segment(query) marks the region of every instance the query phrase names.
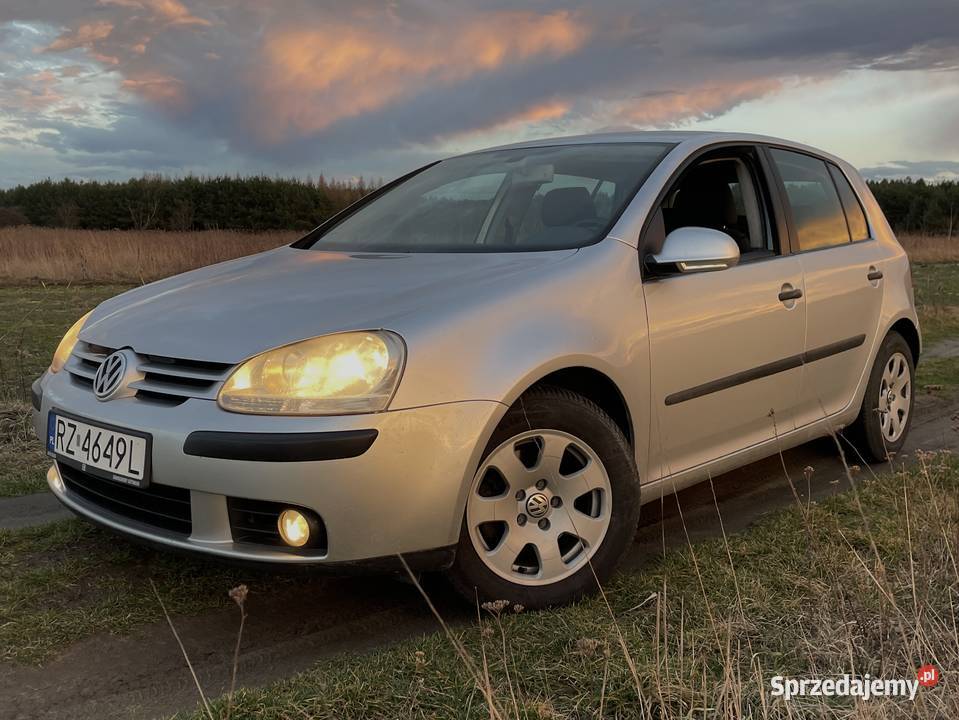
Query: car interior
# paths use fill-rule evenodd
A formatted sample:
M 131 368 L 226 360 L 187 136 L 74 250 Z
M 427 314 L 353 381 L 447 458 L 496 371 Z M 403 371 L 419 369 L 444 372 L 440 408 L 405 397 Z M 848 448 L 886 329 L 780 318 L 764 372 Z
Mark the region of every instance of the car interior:
M 525 152 L 514 160 L 508 152 L 453 159 L 445 171 L 443 163 L 410 180 L 399 192 L 388 193 L 341 225 L 324 234 L 324 243 L 333 245 L 358 239 L 366 246 L 453 250 L 481 246 L 491 251 L 572 248 L 595 242 L 635 191 L 645 174 L 669 148 L 654 142 L 603 146 L 548 148 Z M 468 176 L 456 177 L 458 165 L 475 165 Z M 456 178 L 444 182 L 444 175 Z
M 705 160 L 695 165 L 683 175 L 666 197 L 662 209 L 665 235 L 680 227 L 705 227 L 721 231 L 731 236 L 739 247 L 742 263 L 775 254 L 771 229 L 754 173 L 746 157 L 719 157 Z

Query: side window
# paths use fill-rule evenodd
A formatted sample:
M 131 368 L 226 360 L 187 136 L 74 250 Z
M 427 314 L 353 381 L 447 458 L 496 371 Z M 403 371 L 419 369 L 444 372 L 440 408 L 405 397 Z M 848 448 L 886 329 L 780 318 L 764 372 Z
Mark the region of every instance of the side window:
M 718 157 L 714 155 L 688 169 L 666 196 L 662 208 L 665 234 L 681 227 L 696 226 L 721 230 L 736 240 L 744 261 L 766 257 L 777 252 L 761 188 L 757 186 L 757 177 L 749 154 L 739 157 Z
M 856 195 L 844 174 L 835 166 L 829 163 L 828 168 L 839 194 L 846 217 L 852 242 L 869 239 L 869 231 L 864 212 Z
M 800 251 L 840 245 L 850 242 L 849 230 L 838 193 L 824 161 L 799 153 L 772 148 L 771 153 L 783 182 L 791 209 Z

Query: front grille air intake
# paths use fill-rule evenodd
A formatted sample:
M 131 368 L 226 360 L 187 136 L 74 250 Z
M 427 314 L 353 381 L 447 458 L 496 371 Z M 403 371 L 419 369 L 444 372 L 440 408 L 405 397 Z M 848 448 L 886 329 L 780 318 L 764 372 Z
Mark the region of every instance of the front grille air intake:
M 171 532 L 189 536 L 192 530 L 191 499 L 190 490 L 153 483 L 143 489 L 100 478 L 61 462 L 57 462 L 59 473 L 69 493 L 74 494 L 89 503 L 120 516 Z
M 137 369 L 145 375 L 143 379 L 132 383 L 130 387 L 137 390 L 137 399 L 172 402 L 182 402 L 189 398 L 214 400 L 232 368 L 232 364 L 189 360 L 150 355 L 137 355 Z M 82 342 L 77 343 L 65 368 L 77 382 L 92 388 L 93 379 L 100 365 L 114 349 Z

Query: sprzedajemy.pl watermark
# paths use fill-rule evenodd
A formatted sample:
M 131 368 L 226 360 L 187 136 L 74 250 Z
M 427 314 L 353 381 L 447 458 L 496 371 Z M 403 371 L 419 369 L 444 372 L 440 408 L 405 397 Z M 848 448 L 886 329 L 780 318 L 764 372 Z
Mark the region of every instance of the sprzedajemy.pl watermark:
M 783 697 L 786 701 L 798 696 L 841 697 L 857 697 L 865 700 L 881 697 L 907 697 L 914 700 L 920 686 L 933 687 L 939 682 L 939 672 L 934 665 L 924 665 L 918 670 L 916 679 L 897 678 L 893 679 L 874 678 L 867 674 L 860 677 L 848 674 L 833 678 L 813 679 L 797 679 L 778 675 L 771 678 L 772 697 Z

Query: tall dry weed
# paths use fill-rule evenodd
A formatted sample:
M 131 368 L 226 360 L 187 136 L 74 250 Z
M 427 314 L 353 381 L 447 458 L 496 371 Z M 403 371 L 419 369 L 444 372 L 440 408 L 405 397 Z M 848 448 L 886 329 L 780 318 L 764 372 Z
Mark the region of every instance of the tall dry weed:
M 95 231 L 22 226 L 0 229 L 0 283 L 13 284 L 36 281 L 59 283 L 112 283 L 135 284 L 148 282 L 199 267 L 251 254 L 293 242 L 301 233 L 289 231 L 254 233 L 219 230 L 195 232 L 139 231 Z

